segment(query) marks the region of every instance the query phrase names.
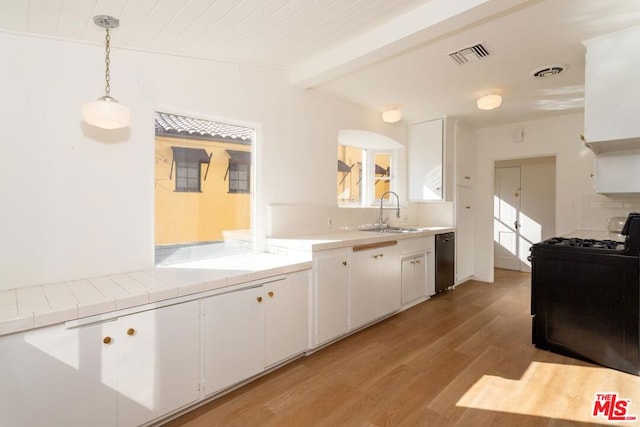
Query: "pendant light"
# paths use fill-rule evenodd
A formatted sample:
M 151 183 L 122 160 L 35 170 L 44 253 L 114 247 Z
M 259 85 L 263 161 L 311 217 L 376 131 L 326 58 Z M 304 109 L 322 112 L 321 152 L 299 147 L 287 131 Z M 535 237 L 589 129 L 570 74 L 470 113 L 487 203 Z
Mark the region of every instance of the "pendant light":
M 94 23 L 98 26 L 106 29 L 105 48 L 105 95 L 94 101 L 85 103 L 82 107 L 82 116 L 84 121 L 90 125 L 105 129 L 115 129 L 124 128 L 129 126 L 131 114 L 129 108 L 118 103 L 116 99 L 110 96 L 110 30 L 119 27 L 119 20 L 113 17 L 105 15 L 99 15 L 94 17 Z

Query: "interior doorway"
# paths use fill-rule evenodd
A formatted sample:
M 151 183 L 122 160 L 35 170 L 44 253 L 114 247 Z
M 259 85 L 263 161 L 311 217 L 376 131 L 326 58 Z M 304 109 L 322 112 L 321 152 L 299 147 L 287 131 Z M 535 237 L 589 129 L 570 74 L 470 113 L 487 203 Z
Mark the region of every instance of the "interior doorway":
M 494 165 L 494 267 L 519 271 L 531 272 L 531 266 L 528 258 L 530 245 L 555 235 L 555 213 L 556 161 L 555 156 L 538 157 L 496 161 Z

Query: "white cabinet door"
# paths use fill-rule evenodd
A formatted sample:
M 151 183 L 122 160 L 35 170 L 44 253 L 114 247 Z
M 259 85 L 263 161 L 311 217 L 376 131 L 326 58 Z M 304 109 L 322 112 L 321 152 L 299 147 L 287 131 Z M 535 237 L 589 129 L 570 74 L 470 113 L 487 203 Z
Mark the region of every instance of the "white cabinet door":
M 472 187 L 475 181 L 476 167 L 476 152 L 475 139 L 472 130 L 468 128 L 460 122 L 456 122 L 457 161 L 457 185 L 465 187 Z
M 456 268 L 456 280 L 458 283 L 467 279 L 474 274 L 475 266 L 475 215 L 473 203 L 473 194 L 471 188 L 458 187 L 456 245 L 456 260 L 455 264 Z
M 349 288 L 350 292 L 349 301 L 349 329 L 352 330 L 399 309 L 401 305 L 401 264 L 399 247 L 395 245 L 358 251 L 355 246 L 351 259 Z
M 427 270 L 426 255 L 422 254 L 414 257 L 403 259 L 402 264 L 402 303 L 403 305 L 409 302 L 414 301 L 419 298 L 426 296 L 427 290 L 426 282 L 427 274 Z
M 441 200 L 443 196 L 443 119 L 416 123 L 409 125 L 408 136 L 409 201 Z
M 200 305 L 197 300 L 121 317 L 111 326 L 113 342 L 107 349 L 117 351 L 118 426 L 137 426 L 188 405 L 199 400 L 200 361 Z
M 315 324 L 314 329 L 315 333 L 314 346 L 322 344 L 347 333 L 348 329 L 349 261 L 347 251 L 330 251 L 326 253 L 314 254 L 314 283 L 315 303 L 314 312 Z
M 265 300 L 265 366 L 270 366 L 306 351 L 308 344 L 309 282 L 310 282 L 309 271 L 304 271 L 287 275 L 285 280 L 269 283 L 264 286 Z
M 117 392 L 115 386 L 115 369 L 105 365 L 101 356 L 103 349 L 103 324 L 66 330 L 63 324 L 0 338 L 0 426 L 78 426 L 115 427 L 117 423 Z
M 204 344 L 203 353 L 204 361 L 205 395 L 209 395 L 244 380 L 261 372 L 264 367 L 264 350 L 265 346 L 264 327 L 264 304 L 263 287 L 259 286 L 254 288 L 232 292 L 207 298 L 202 301 L 204 318 Z
M 618 149 L 632 148 L 624 144 L 626 140 L 635 139 L 637 148 L 637 141 L 640 136 L 640 105 L 637 100 L 640 92 L 640 81 L 637 77 L 640 71 L 640 56 L 629 53 L 636 51 L 640 41 L 640 27 L 633 27 L 628 29 L 586 41 L 585 78 L 585 103 L 584 107 L 585 125 L 585 136 L 588 144 L 596 144 L 596 151 L 601 140 L 603 147 L 612 145 Z

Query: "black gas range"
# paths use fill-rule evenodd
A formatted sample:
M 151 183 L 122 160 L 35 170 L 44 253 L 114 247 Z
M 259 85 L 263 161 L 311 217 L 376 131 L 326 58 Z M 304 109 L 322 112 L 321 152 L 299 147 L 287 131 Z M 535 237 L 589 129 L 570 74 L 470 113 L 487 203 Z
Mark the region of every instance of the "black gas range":
M 531 299 L 532 327 L 532 340 L 536 347 L 579 358 L 636 375 L 640 375 L 640 213 L 632 213 L 628 217 L 621 233 L 625 238 L 624 243 L 614 241 L 555 237 L 533 245 L 531 249 L 532 277 Z

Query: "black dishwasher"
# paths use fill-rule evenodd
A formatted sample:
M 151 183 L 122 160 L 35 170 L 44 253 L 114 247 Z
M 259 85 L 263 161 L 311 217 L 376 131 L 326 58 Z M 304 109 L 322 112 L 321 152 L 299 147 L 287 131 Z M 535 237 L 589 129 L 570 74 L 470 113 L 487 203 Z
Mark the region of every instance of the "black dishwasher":
M 436 260 L 435 265 L 435 290 L 436 294 L 445 290 L 454 285 L 454 274 L 455 270 L 454 266 L 455 252 L 455 232 L 448 232 L 450 233 L 436 234 L 435 237 L 435 256 Z

